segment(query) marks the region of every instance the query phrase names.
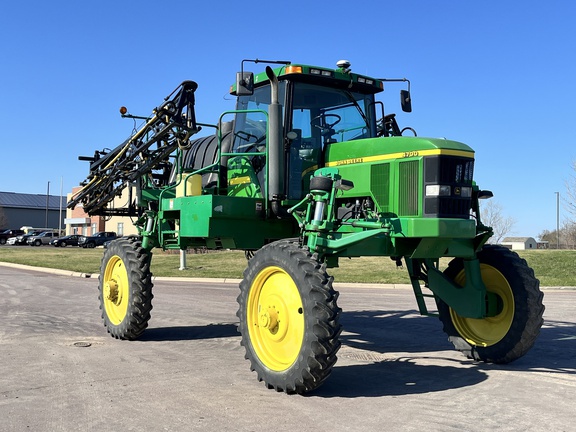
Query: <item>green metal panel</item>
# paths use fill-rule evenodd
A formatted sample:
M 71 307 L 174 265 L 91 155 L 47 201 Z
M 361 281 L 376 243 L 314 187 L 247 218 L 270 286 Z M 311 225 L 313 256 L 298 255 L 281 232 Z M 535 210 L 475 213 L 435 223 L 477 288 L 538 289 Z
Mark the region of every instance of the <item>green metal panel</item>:
M 330 144 L 326 149 L 326 165 L 340 168 L 349 164 L 382 162 L 397 159 L 420 157 L 443 153 L 451 153 L 467 157 L 474 157 L 474 152 L 468 145 L 458 142 L 449 140 L 417 137 L 380 137 Z
M 442 272 L 430 265 L 428 271 L 429 287 L 435 294 L 443 300 L 462 317 L 480 319 L 487 316 L 487 304 L 491 302 L 496 303 L 495 295 L 493 294 L 487 298 L 487 294 L 486 287 L 481 276 L 480 265 L 478 259 L 464 260 L 466 274 L 466 280 L 465 285 L 461 287 L 455 284 L 453 280 L 448 279 Z
M 476 225 L 475 221 L 471 219 L 433 218 L 400 218 L 391 222 L 394 227 L 394 232 L 392 235 L 400 238 L 409 237 L 430 237 L 437 238 L 442 237 L 454 239 L 461 238 L 473 239 L 476 235 Z
M 242 249 L 258 249 L 267 242 L 271 240 L 297 236 L 298 231 L 291 220 L 279 220 L 275 218 L 265 218 L 264 199 L 234 197 L 213 195 L 202 195 L 167 199 L 162 201 L 162 210 L 159 215 L 161 219 L 174 221 L 177 227 L 176 231 L 180 245 L 193 244 L 203 244 L 209 247 L 226 247 Z

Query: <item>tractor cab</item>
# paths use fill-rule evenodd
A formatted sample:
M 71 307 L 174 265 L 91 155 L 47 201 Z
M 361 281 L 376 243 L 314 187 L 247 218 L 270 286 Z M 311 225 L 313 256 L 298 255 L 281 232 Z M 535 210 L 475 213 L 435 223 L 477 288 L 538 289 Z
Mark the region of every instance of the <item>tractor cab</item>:
M 238 96 L 235 114 L 232 151 L 233 155 L 228 160 L 229 195 L 238 195 L 241 191 L 251 196 L 263 196 L 266 176 L 282 176 L 283 190 L 281 195 L 290 200 L 300 199 L 306 194 L 311 173 L 324 165 L 326 148 L 331 144 L 376 137 L 380 135 L 377 118 L 377 106 L 382 104 L 375 102 L 375 95 L 384 89 L 381 81 L 349 72 L 349 63 L 339 63 L 339 69 L 333 70 L 301 65 L 287 64 L 273 71 L 278 78 L 277 89 L 272 89 L 272 82 L 265 73 L 254 75 L 243 71 L 239 73 L 236 86 L 232 87 L 231 93 Z M 281 109 L 281 144 L 282 160 L 279 172 L 267 171 L 265 167 L 270 144 L 268 137 L 270 130 L 268 125 L 271 99 L 276 93 Z

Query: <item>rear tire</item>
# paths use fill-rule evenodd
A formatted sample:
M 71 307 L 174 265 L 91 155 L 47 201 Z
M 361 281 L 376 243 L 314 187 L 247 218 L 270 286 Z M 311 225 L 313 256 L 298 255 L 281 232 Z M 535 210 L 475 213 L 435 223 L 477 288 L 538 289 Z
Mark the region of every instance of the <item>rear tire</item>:
M 336 354 L 340 347 L 339 337 L 341 330 L 339 322 L 340 309 L 337 305 L 338 294 L 332 287 L 332 278 L 327 275 L 324 264 L 320 264 L 315 256 L 295 243 L 285 240 L 269 244 L 258 250 L 249 261 L 240 288 L 238 316 L 240 320 L 239 331 L 242 336 L 241 343 L 246 349 L 245 358 L 251 362 L 251 370 L 256 371 L 259 381 L 264 381 L 267 387 L 288 393 L 302 393 L 317 389 L 329 375 L 337 359 Z
M 536 341 L 543 323 L 544 307 L 542 303 L 543 295 L 539 287 L 539 280 L 535 277 L 532 269 L 515 253 L 504 247 L 493 245 L 486 245 L 478 254 L 482 278 L 489 292 L 496 293 L 502 306 L 497 316 L 480 319 L 473 319 L 461 317 L 440 299 L 437 299 L 439 317 L 444 327 L 444 331 L 457 350 L 461 351 L 469 358 L 480 361 L 505 364 L 514 361 L 527 353 Z M 462 258 L 453 259 L 444 273 L 461 287 L 466 282 Z
M 106 250 L 102 259 L 99 281 L 99 299 L 104 325 L 113 338 L 133 340 L 141 336 L 147 327 L 152 307 L 152 274 L 150 270 L 151 253 L 141 247 L 141 240 L 134 238 L 126 238 L 112 242 Z

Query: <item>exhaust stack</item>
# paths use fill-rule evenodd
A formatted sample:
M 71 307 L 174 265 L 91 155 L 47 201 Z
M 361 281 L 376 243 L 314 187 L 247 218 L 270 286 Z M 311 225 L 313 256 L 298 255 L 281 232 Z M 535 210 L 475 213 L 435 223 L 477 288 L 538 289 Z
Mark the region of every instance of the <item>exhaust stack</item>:
M 278 207 L 278 202 L 284 198 L 285 192 L 284 177 L 285 179 L 284 166 L 283 136 L 282 117 L 282 106 L 279 102 L 278 87 L 278 79 L 271 67 L 267 66 L 266 72 L 271 84 L 271 102 L 269 106 L 269 122 L 268 126 L 269 146 L 269 153 L 268 176 L 269 181 L 268 198 L 273 203 L 272 208 L 278 217 L 279 215 L 277 211 Z

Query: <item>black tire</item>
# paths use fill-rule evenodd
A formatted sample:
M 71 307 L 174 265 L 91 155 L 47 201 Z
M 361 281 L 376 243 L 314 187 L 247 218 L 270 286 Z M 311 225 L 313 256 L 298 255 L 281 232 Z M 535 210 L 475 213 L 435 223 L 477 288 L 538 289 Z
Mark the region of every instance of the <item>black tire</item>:
M 39 240 L 35 240 L 34 245 L 37 246 L 41 246 L 42 244 L 43 243 Z
M 65 241 L 63 241 L 56 244 L 58 246 L 65 247 L 67 246 L 67 242 Z
M 89 248 L 95 248 L 95 246 L 96 246 L 94 242 L 90 242 L 85 245 Z
M 152 307 L 152 274 L 150 270 L 151 253 L 143 248 L 139 239 L 133 238 L 126 238 L 112 242 L 106 250 L 102 259 L 99 281 L 99 298 L 104 324 L 111 336 L 118 339 L 134 340 L 141 336 L 147 327 Z
M 6 244 L 7 240 L 8 239 L 2 238 L 0 238 L 0 245 L 2 245 Z
M 479 361 L 504 364 L 509 363 L 521 357 L 529 351 L 538 337 L 543 321 L 544 307 L 542 301 L 543 295 L 539 287 L 539 281 L 525 261 L 515 253 L 504 247 L 493 245 L 486 245 L 478 254 L 483 279 L 488 291 L 496 293 L 501 304 L 500 311 L 496 316 L 477 320 L 464 318 L 455 313 L 442 299 L 437 299 L 440 320 L 443 324 L 443 330 L 455 347 L 469 358 Z M 444 274 L 462 286 L 465 281 L 463 260 L 457 258 L 451 261 Z
M 269 244 L 257 251 L 249 261 L 240 284 L 240 294 L 237 299 L 238 303 L 239 331 L 242 335 L 241 343 L 246 349 L 245 358 L 251 362 L 251 370 L 256 371 L 259 381 L 264 381 L 267 387 L 288 393 L 302 393 L 317 389 L 329 375 L 337 359 L 336 354 L 340 347 L 339 336 L 342 328 L 339 322 L 340 309 L 337 305 L 338 293 L 332 288 L 332 278 L 327 275 L 325 265 L 318 262 L 317 257 L 293 242 L 284 240 Z

